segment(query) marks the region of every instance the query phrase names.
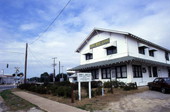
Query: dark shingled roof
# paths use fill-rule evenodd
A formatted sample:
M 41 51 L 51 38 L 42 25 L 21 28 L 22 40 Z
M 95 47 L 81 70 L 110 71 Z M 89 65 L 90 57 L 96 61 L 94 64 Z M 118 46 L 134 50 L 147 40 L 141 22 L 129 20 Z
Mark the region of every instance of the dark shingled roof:
M 75 71 L 84 70 L 97 68 L 101 67 L 105 67 L 118 64 L 131 62 L 144 63 L 154 65 L 165 66 L 170 67 L 170 64 L 160 62 L 156 61 L 146 60 L 148 59 L 143 59 L 135 57 L 130 56 L 127 56 L 119 58 L 103 61 L 101 61 L 93 63 L 88 64 L 80 65 L 69 70 Z

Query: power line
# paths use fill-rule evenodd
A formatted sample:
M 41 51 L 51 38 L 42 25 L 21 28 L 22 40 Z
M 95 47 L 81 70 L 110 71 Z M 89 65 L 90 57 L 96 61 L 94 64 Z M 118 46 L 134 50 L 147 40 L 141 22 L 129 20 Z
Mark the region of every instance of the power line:
M 33 56 L 33 53 L 30 48 L 29 46 L 28 48 L 30 53 L 35 60 L 38 60 L 34 62 L 37 62 L 37 64 L 43 65 L 42 68 L 44 65 L 44 68 L 50 68 L 52 67 L 45 64 L 41 61 L 36 58 L 34 54 Z M 38 64 L 38 62 L 39 62 L 39 63 Z
M 21 52 L 8 51 L 0 51 L 0 53 L 12 53 L 21 54 L 25 54 Z
M 44 33 L 40 33 L 42 34 L 40 35 L 31 43 L 29 44 L 32 44 L 41 38 L 45 32 L 49 31 L 48 30 L 52 25 L 58 18 L 62 13 L 71 1 L 72 0 L 69 0 L 66 4 L 58 14 L 54 19 L 47 27 L 43 32 Z

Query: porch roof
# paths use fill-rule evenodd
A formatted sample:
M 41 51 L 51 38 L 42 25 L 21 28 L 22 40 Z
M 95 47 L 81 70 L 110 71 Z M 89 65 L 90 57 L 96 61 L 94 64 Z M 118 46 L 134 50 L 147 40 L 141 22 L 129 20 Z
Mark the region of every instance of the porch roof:
M 69 70 L 76 71 L 78 71 L 92 69 L 98 68 L 107 67 L 114 65 L 122 64 L 127 63 L 137 63 L 135 64 L 139 63 L 143 63 L 142 64 L 144 63 L 149 65 L 153 65 L 157 66 L 155 65 L 164 66 L 170 67 L 170 64 L 160 62 L 156 61 L 149 60 L 135 57 L 130 56 L 127 56 L 119 58 L 103 61 L 101 61 L 93 63 L 88 64 L 80 65 Z

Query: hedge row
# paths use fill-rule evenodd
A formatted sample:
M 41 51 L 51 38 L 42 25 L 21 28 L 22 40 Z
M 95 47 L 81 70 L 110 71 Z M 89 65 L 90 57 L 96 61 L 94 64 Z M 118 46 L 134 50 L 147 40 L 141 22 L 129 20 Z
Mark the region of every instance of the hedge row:
M 126 83 L 118 81 L 114 80 L 116 81 L 109 81 L 104 83 L 104 88 L 111 88 L 111 86 L 115 88 L 119 88 L 117 87 L 122 88 L 127 91 L 128 90 L 132 90 L 137 89 L 137 85 L 135 81 L 135 83 Z
M 57 96 L 67 97 L 71 97 L 71 87 L 69 82 L 59 82 L 61 83 L 49 84 L 46 85 L 42 84 L 44 85 L 32 84 L 22 84 L 18 86 L 18 88 L 30 91 L 35 92 L 42 94 L 51 94 Z

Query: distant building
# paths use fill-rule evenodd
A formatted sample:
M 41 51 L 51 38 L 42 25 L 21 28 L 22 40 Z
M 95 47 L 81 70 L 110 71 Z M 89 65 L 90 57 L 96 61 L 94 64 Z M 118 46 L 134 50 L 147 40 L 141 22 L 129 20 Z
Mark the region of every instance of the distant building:
M 71 83 L 73 83 L 77 82 L 77 76 L 75 71 L 70 71 L 68 70 L 67 72 L 68 78 Z
M 76 52 L 80 53 L 80 65 L 71 69 L 70 70 L 78 72 L 91 72 L 92 74 L 92 79 L 95 81 L 102 81 L 117 80 L 122 81 L 127 83 L 132 82 L 137 82 L 138 87 L 139 86 L 143 85 L 147 85 L 148 82 L 153 81 L 154 78 L 159 77 L 170 77 L 170 61 L 169 56 L 170 50 L 158 45 L 143 39 L 130 33 L 118 31 L 97 28 L 93 30 L 77 49 Z
M 0 75 L 0 84 L 14 84 L 15 82 L 15 80 L 13 76 L 11 75 Z

